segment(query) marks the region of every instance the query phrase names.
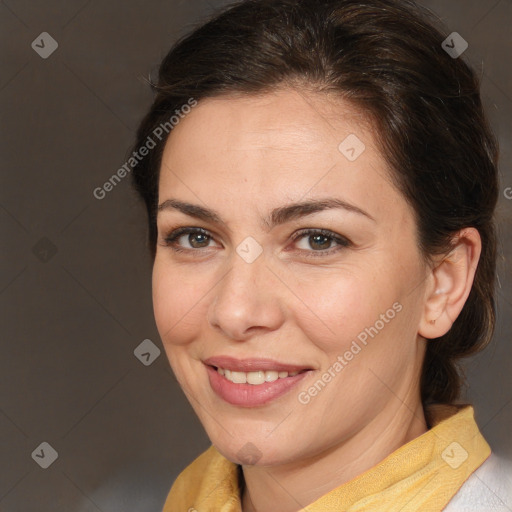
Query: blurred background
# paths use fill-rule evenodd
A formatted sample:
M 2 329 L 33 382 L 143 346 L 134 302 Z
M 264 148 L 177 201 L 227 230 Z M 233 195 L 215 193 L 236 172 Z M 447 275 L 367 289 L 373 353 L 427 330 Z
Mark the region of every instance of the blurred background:
M 0 3 L 1 73 L 0 82 L 2 187 L 0 212 L 3 248 L 0 282 L 1 315 L 4 324 L 0 360 L 0 511 L 5 512 L 159 512 L 176 475 L 210 444 L 172 374 L 153 321 L 150 284 L 151 266 L 146 246 L 145 213 L 126 177 L 100 200 L 93 195 L 125 162 L 138 123 L 153 98 L 145 79 L 154 72 L 174 41 L 228 2 L 192 0 L 181 1 L 91 0 L 60 1 L 6 0 Z M 498 211 L 500 235 L 498 326 L 494 342 L 485 352 L 467 362 L 468 390 L 466 400 L 474 403 L 479 426 L 495 452 L 512 459 L 512 348 L 512 276 L 510 260 L 512 253 L 512 91 L 511 42 L 512 4 L 510 0 L 426 0 L 421 2 L 439 15 L 450 33 L 455 30 L 470 44 L 463 56 L 476 67 L 481 77 L 484 103 L 501 145 L 501 185 Z

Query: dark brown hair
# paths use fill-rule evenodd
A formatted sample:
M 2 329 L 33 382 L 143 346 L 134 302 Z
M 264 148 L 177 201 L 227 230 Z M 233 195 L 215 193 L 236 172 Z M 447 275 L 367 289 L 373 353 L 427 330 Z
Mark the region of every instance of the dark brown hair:
M 312 91 L 336 93 L 366 114 L 375 127 L 382 152 L 392 170 L 392 179 L 415 211 L 420 247 L 425 257 L 448 252 L 454 233 L 466 227 L 476 227 L 482 239 L 482 251 L 471 293 L 461 313 L 448 334 L 428 342 L 421 383 L 422 403 L 451 403 L 459 397 L 462 381 L 458 360 L 483 348 L 491 339 L 495 321 L 494 291 L 496 256 L 494 211 L 497 200 L 497 146 L 483 112 L 477 77 L 461 58 L 452 58 L 441 46 L 445 36 L 436 28 L 430 15 L 409 0 L 245 0 L 231 6 L 175 44 L 160 66 L 154 103 L 139 127 L 135 149 L 141 147 L 170 116 L 193 98 L 197 100 L 224 94 L 261 94 L 280 86 L 305 87 Z M 165 136 L 133 169 L 134 184 L 145 202 L 148 213 L 150 250 L 155 255 L 159 172 Z

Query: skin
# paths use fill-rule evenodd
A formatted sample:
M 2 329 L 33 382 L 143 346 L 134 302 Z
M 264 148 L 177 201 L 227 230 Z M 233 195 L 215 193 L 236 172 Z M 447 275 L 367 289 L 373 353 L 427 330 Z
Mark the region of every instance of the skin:
M 243 511 L 271 512 L 277 503 L 281 512 L 298 511 L 333 489 L 371 468 L 399 447 L 427 431 L 418 385 L 427 339 L 443 335 L 457 317 L 469 293 L 480 249 L 478 232 L 470 228 L 456 235 L 454 251 L 428 264 L 419 251 L 413 210 L 391 182 L 387 163 L 378 148 L 370 122 L 349 103 L 321 94 L 284 88 L 260 96 L 220 97 L 203 100 L 175 127 L 164 149 L 159 187 L 159 204 L 172 199 L 214 210 L 221 221 L 200 219 L 169 206 L 158 211 L 158 242 L 153 274 L 153 296 L 156 321 L 170 364 L 213 444 L 229 460 L 243 465 L 246 489 L 243 495 Z M 246 409 L 226 403 L 212 391 L 203 360 L 216 354 L 240 358 L 263 357 L 314 369 L 295 389 L 265 405 Z M 297 398 L 323 375 L 366 327 L 370 327 L 397 302 L 402 308 L 307 405 Z M 364 211 L 367 215 L 341 208 L 325 209 L 270 227 L 263 222 L 272 210 L 295 203 L 329 198 L 339 199 Z M 352 163 L 337 148 L 348 134 L 356 134 L 367 149 Z M 246 263 L 235 250 L 248 235 L 256 240 L 264 251 L 253 263 Z M 351 241 L 341 246 L 334 239 L 302 237 L 294 241 L 293 234 L 304 228 L 326 229 Z M 169 245 L 165 238 L 179 227 L 202 227 L 210 236 L 183 235 Z M 250 441 L 257 449 L 260 458 L 252 465 L 238 453 Z

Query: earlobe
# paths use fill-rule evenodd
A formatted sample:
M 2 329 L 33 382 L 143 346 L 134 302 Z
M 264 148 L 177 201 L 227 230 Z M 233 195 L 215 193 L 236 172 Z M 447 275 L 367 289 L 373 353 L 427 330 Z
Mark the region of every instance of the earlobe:
M 476 228 L 464 228 L 453 239 L 452 250 L 441 258 L 430 271 L 430 285 L 427 287 L 423 314 L 420 321 L 418 333 L 425 338 L 432 339 L 442 336 L 448 332 L 463 308 L 471 290 L 481 251 L 481 238 Z

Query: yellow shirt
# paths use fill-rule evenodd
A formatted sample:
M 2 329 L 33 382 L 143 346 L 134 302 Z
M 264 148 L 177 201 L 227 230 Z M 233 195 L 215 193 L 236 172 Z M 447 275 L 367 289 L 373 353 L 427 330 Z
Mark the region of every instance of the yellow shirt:
M 428 414 L 431 419 L 432 428 L 392 453 L 375 466 L 357 477 L 331 491 L 306 507 L 302 512 L 360 512 L 364 511 L 393 512 L 434 512 L 441 511 L 469 477 L 487 458 L 492 451 L 478 429 L 471 406 L 458 406 L 436 405 L 428 408 Z M 212 446 L 195 460 L 179 475 L 171 489 L 164 506 L 163 512 L 242 512 L 240 484 L 243 477 L 238 465 L 229 461 Z

